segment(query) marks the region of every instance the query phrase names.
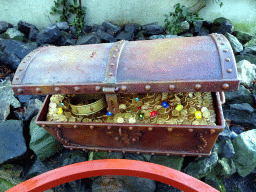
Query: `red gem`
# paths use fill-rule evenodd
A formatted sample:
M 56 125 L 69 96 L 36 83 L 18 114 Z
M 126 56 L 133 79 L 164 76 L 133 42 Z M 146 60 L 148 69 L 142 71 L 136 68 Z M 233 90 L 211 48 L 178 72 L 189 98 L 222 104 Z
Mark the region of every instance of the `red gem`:
M 152 111 L 151 113 L 150 111 L 150 116 L 153 117 L 157 116 L 157 111 Z
M 141 108 L 142 107 L 138 107 L 139 111 Z

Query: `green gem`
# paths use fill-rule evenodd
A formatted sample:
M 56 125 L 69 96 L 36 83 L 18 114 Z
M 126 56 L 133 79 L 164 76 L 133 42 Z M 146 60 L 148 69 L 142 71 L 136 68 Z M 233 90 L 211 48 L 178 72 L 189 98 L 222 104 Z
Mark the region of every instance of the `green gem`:
M 139 113 L 138 117 L 140 120 L 144 118 L 144 113 Z

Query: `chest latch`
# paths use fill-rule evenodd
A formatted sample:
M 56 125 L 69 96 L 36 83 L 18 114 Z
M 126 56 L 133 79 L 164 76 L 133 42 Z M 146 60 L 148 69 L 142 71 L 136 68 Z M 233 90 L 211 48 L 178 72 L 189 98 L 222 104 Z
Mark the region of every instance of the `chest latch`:
M 119 113 L 119 105 L 117 100 L 117 96 L 115 92 L 117 91 L 117 89 L 113 87 L 104 87 L 103 90 L 104 94 L 105 92 L 106 100 L 108 108 L 107 110 L 113 113 L 114 114 Z

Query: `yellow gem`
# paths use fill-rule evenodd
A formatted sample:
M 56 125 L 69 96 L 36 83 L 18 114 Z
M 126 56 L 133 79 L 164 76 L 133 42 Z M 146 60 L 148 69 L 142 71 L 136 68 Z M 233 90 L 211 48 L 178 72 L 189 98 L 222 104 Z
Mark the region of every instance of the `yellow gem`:
M 196 111 L 195 114 L 196 119 L 201 119 L 202 118 L 202 114 L 201 111 Z
M 178 111 L 181 111 L 183 108 L 184 107 L 180 104 L 178 104 L 175 109 Z
M 58 108 L 58 112 L 56 113 L 60 114 L 63 113 L 63 109 L 62 108 Z

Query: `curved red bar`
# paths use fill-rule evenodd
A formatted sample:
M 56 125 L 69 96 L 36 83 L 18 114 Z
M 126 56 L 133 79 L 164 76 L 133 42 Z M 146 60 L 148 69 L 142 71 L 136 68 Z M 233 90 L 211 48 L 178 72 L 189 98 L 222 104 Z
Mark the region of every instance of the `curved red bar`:
M 104 159 L 102 160 L 96 160 L 83 162 L 69 165 L 52 170 L 37 176 L 26 181 L 6 191 L 9 192 L 37 192 L 46 190 L 67 182 L 84 178 L 99 176 L 104 175 L 124 175 L 141 177 L 150 179 L 165 183 L 172 186 L 184 191 L 197 192 L 219 192 L 215 189 L 201 181 L 193 177 L 179 171 L 160 165 L 152 163 L 134 160 L 118 159 Z

